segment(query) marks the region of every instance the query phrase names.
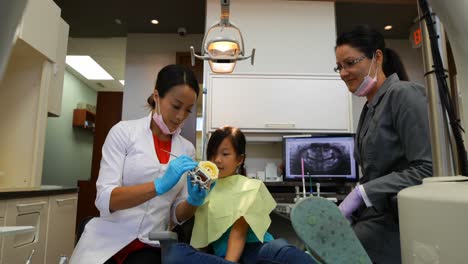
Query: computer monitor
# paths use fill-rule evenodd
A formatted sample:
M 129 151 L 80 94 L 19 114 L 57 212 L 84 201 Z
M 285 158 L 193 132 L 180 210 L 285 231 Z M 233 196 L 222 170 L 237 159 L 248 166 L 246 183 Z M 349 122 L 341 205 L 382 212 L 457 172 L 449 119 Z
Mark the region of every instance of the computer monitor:
M 283 137 L 283 148 L 284 174 L 283 180 L 286 181 L 302 180 L 302 161 L 303 159 L 304 175 L 308 180 L 310 176 L 314 182 L 354 182 L 358 181 L 359 177 L 358 167 L 353 155 L 354 147 L 354 134 L 342 134 L 338 135 L 321 135 L 299 136 L 287 136 Z

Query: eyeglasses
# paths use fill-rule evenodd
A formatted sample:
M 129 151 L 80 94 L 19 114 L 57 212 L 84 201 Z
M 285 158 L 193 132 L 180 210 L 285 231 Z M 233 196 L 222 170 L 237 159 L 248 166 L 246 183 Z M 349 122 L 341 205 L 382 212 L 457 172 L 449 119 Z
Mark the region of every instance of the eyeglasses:
M 334 69 L 335 72 L 338 73 L 339 73 L 344 69 L 346 70 L 352 67 L 367 57 L 365 55 L 361 55 L 363 56 L 357 58 L 353 60 L 347 61 L 344 62 L 344 65 L 338 64 Z

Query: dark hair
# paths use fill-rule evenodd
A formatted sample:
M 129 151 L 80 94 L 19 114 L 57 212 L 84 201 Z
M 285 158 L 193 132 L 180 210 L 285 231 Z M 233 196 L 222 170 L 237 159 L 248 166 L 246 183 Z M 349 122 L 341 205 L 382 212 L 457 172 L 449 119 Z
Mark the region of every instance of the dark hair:
M 185 84 L 192 88 L 196 93 L 198 98 L 200 89 L 198 82 L 193 71 L 186 67 L 182 65 L 171 64 L 166 66 L 158 72 L 155 88 L 158 92 L 160 97 L 163 98 L 166 94 L 169 91 L 175 86 Z M 155 106 L 154 98 L 152 94 L 148 97 L 147 101 L 153 110 Z
M 242 163 L 239 168 L 239 174 L 246 176 L 245 163 L 245 158 L 246 140 L 245 136 L 241 130 L 237 128 L 229 126 L 224 126 L 224 127 L 216 129 L 211 136 L 208 142 L 207 147 L 207 159 L 210 160 L 214 157 L 220 145 L 225 138 L 229 138 L 230 139 L 237 156 L 244 155 L 244 159 Z
M 342 45 L 348 45 L 364 53 L 367 58 L 372 59 L 373 55 L 378 49 L 381 50 L 384 56 L 383 61 L 383 72 L 387 77 L 394 73 L 398 75 L 401 80 L 407 81 L 408 77 L 406 71 L 400 58 L 396 53 L 396 52 L 386 47 L 384 38 L 382 34 L 376 30 L 367 25 L 360 25 L 355 27 L 350 31 L 342 33 L 336 40 L 336 48 Z

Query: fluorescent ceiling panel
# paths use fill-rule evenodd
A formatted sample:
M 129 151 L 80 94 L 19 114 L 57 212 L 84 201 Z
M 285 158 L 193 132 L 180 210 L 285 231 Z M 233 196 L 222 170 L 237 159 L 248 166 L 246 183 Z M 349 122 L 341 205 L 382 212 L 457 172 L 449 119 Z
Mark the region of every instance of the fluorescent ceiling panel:
M 75 70 L 87 79 L 90 80 L 113 80 L 113 77 L 106 71 L 94 60 L 89 56 L 81 56 L 74 55 L 70 56 L 66 56 L 66 63 Z

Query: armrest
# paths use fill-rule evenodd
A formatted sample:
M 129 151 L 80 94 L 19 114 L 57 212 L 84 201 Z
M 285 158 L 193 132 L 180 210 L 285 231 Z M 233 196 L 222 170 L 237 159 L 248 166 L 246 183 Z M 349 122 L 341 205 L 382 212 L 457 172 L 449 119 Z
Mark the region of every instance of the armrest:
M 178 237 L 177 233 L 170 231 L 154 231 L 149 233 L 149 240 L 158 240 L 161 242 L 159 243 L 166 242 L 172 242 L 170 241 L 176 242 L 178 241 Z
M 153 231 L 148 234 L 149 240 L 157 240 L 160 242 L 161 254 L 163 260 L 167 254 L 169 247 L 174 244 L 178 242 L 178 237 L 177 233 L 170 231 Z

